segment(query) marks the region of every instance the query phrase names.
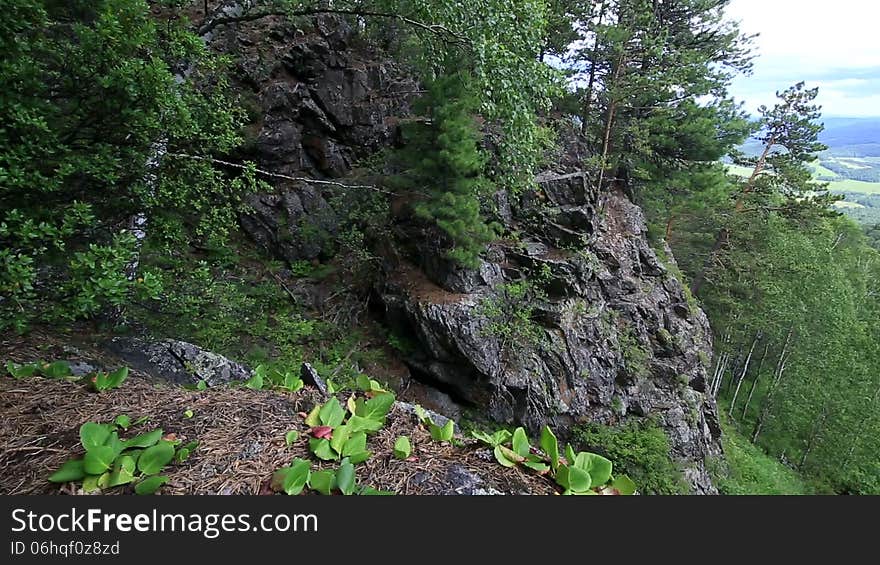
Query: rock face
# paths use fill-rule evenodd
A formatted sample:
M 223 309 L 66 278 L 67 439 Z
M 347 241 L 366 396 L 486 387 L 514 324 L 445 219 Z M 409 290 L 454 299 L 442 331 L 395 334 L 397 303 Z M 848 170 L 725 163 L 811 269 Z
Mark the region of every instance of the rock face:
M 492 244 L 478 270 L 455 269 L 404 226 L 397 226 L 400 237 L 375 252 L 385 258 L 384 275 L 376 290 L 386 325 L 417 342 L 417 348 L 404 359 L 414 376 L 503 423 L 521 423 L 534 431 L 547 422 L 563 431 L 584 422 L 618 423 L 632 417 L 654 417 L 669 435 L 673 456 L 682 464 L 695 493 L 714 493 L 704 459 L 721 453 L 716 408 L 703 392 L 712 339 L 705 314 L 690 304 L 685 290 L 647 242 L 643 215 L 619 186 L 596 187 L 596 182 L 578 169 L 582 150 L 576 142 L 558 161 L 558 170 L 538 176 L 537 189 L 521 195 L 496 194 L 496 219 L 520 237 Z M 246 27 L 225 29 L 214 38 L 216 48 L 240 55 L 241 83 L 251 88 L 258 114 L 252 151 L 262 166 L 280 174 L 326 179 L 348 175 L 359 160 L 394 142 L 397 122 L 409 114 L 409 105 L 418 88 L 401 68 L 365 44 L 342 21 L 320 17 L 306 30 L 269 18 Z M 251 202 L 253 212 L 242 219 L 243 228 L 276 256 L 291 261 L 324 257 L 341 213 L 328 203 L 328 195 L 304 183 L 281 182 L 274 193 L 257 195 Z
M 300 28 L 279 18 L 266 18 L 239 28 L 220 28 L 211 42 L 216 48 L 239 56 L 237 75 L 257 116 L 251 127 L 253 134 L 250 157 L 256 157 L 263 167 L 281 175 L 322 179 L 337 178 L 348 174 L 359 162 L 392 142 L 397 132 L 397 119 L 409 113 L 409 103 L 418 90 L 415 82 L 394 63 L 363 44 L 343 19 L 318 16 L 310 25 Z M 248 200 L 253 211 L 240 220 L 245 231 L 270 251 L 289 261 L 326 257 L 328 243 L 336 231 L 336 216 L 318 189 L 301 183 L 282 181 L 276 193 L 255 195 Z
M 534 432 L 547 423 L 564 430 L 583 422 L 618 423 L 629 417 L 654 417 L 667 433 L 674 453 L 696 493 L 716 492 L 704 464 L 706 457 L 721 455 L 716 407 L 702 392 L 711 346 L 709 324 L 701 309 L 689 305 L 685 290 L 648 245 L 642 213 L 620 190 L 598 192 L 585 174 L 540 176 L 538 189 L 518 199 L 509 222 L 523 234 L 521 241 L 496 244 L 487 254 L 487 261 L 466 280 L 482 282 L 470 288 L 444 288 L 405 261 L 391 266 L 381 292 L 389 324 L 404 335 L 414 336 L 421 348 L 406 360 L 417 377 L 452 391 L 460 401 L 485 408 L 494 421 L 523 424 Z

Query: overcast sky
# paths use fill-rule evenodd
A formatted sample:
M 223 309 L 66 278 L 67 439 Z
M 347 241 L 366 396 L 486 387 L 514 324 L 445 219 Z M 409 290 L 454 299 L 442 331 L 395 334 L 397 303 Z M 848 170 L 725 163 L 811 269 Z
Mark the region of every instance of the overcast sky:
M 772 105 L 777 92 L 803 79 L 809 87 L 820 86 L 819 102 L 823 107 L 823 115 L 841 117 L 880 116 L 880 0 L 732 0 L 727 12 L 732 19 L 741 21 L 743 32 L 762 34 L 756 40 L 758 56 L 752 76 L 737 78 L 731 91 L 737 99 L 745 101 L 748 109 L 752 111 L 761 104 Z

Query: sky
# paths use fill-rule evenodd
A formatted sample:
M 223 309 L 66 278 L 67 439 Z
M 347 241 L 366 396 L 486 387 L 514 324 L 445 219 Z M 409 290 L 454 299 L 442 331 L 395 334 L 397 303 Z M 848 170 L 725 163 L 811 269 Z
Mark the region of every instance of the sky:
M 739 100 L 745 101 L 747 110 L 754 111 L 760 104 L 773 105 L 776 92 L 802 80 L 810 87 L 819 86 L 818 103 L 823 106 L 823 115 L 827 117 L 880 117 L 880 0 L 732 0 L 727 10 L 729 18 L 740 21 L 743 32 L 760 34 L 755 43 L 758 56 L 754 63 L 753 76 L 736 78 L 730 92 Z

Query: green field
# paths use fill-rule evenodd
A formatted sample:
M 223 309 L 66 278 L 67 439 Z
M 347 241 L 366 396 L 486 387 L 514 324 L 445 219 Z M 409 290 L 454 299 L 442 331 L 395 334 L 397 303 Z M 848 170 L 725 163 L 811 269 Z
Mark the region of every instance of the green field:
M 829 190 L 833 192 L 842 193 L 846 192 L 868 194 L 880 194 L 880 182 L 867 182 L 848 179 L 842 179 L 832 171 L 816 163 L 813 167 L 815 176 L 832 176 L 841 179 L 829 182 Z M 727 167 L 730 173 L 747 179 L 752 173 L 751 169 L 742 166 L 729 164 Z

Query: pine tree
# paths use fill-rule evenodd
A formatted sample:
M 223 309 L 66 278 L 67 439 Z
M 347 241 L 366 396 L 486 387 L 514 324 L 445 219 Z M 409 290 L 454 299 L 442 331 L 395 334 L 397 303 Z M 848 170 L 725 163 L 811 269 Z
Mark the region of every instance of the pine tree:
M 479 196 L 489 186 L 482 174 L 487 160 L 479 147 L 481 135 L 474 116 L 478 103 L 468 90 L 469 80 L 465 72 L 457 72 L 437 78 L 430 86 L 427 94 L 415 109 L 425 120 L 411 124 L 405 133 L 407 143 L 401 154 L 401 160 L 410 167 L 398 177 L 398 183 L 422 194 L 424 199 L 415 206 L 416 214 L 438 226 L 448 238 L 446 256 L 464 267 L 475 267 L 478 263 L 478 256 L 488 242 L 493 239 L 493 231 L 481 217 Z

